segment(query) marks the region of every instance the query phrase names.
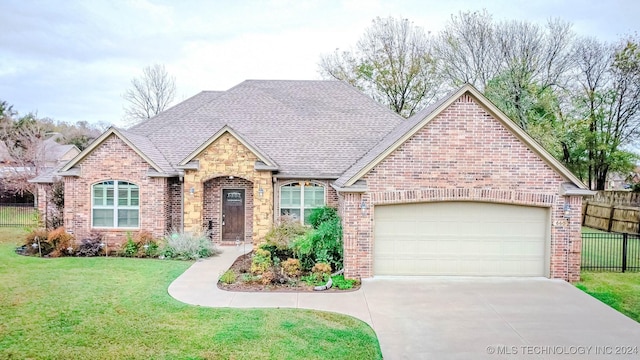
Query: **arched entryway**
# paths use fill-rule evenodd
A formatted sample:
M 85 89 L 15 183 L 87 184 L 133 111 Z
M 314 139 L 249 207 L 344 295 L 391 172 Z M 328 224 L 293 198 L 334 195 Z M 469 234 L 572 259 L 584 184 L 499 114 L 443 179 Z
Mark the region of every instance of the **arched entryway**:
M 210 232 L 212 239 L 218 243 L 234 243 L 237 241 L 245 241 L 250 243 L 252 241 L 253 227 L 253 182 L 236 176 L 219 176 L 204 182 L 203 224 Z

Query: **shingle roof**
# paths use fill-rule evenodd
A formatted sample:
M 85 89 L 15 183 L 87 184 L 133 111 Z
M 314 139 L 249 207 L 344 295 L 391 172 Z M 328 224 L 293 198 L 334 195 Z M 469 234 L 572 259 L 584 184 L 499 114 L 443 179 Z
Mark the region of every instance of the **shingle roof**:
M 225 126 L 232 128 L 270 157 L 279 167 L 281 176 L 338 176 L 363 155 L 384 136 L 404 120 L 345 83 L 333 81 L 248 80 L 224 92 L 203 92 L 153 118 L 131 128 L 126 132 L 146 137 L 172 166 L 176 165 Z

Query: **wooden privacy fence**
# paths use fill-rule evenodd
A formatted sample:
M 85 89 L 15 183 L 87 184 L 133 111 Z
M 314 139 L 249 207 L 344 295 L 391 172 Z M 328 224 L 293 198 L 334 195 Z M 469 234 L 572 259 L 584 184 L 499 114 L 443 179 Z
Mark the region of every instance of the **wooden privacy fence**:
M 583 218 L 582 225 L 585 226 L 610 232 L 640 234 L 640 207 L 635 207 L 609 204 L 595 203 L 590 201 L 583 204 Z
M 624 206 L 640 207 L 640 193 L 636 193 L 628 191 L 598 191 L 596 195 L 587 199 L 585 199 L 592 203 L 605 204 L 612 204 Z

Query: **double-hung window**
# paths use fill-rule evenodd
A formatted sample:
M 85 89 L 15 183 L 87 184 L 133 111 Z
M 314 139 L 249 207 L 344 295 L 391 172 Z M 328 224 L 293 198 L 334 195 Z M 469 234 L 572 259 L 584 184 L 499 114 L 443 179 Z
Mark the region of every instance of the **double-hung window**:
M 139 187 L 131 182 L 112 180 L 98 183 L 92 186 L 92 226 L 100 228 L 139 228 Z
M 299 183 L 293 183 L 281 186 L 280 191 L 280 212 L 281 216 L 289 216 L 304 223 L 308 223 L 308 217 L 313 209 L 321 207 L 325 205 L 325 187 L 319 184 L 308 182 L 303 182 Z

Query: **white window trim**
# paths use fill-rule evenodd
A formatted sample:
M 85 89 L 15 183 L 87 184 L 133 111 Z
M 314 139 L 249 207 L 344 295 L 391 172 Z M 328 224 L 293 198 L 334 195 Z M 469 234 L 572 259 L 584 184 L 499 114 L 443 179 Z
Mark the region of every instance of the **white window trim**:
M 311 181 L 288 181 L 288 182 L 281 184 L 279 188 L 279 198 L 278 200 L 279 216 L 283 216 L 281 214 L 283 209 L 287 209 L 300 210 L 300 218 L 298 219 L 300 223 L 304 224 L 304 211 L 310 209 L 315 209 L 319 207 L 310 207 L 308 208 L 304 206 L 304 193 L 305 183 L 307 182 L 310 184 L 316 185 L 323 188 L 323 206 L 326 206 L 327 202 L 327 185 L 319 182 Z M 286 186 L 294 184 L 300 184 L 300 202 L 299 207 L 282 207 L 282 189 Z
M 91 185 L 91 229 L 119 229 L 126 230 L 139 229 L 141 220 L 140 211 L 140 186 L 132 182 L 124 180 L 102 180 L 104 181 L 97 182 Z M 124 205 L 118 205 L 118 199 L 119 193 L 118 188 L 118 184 L 122 182 L 134 185 L 138 188 L 138 206 Z M 113 181 L 113 205 L 95 205 L 94 187 L 109 181 Z M 125 210 L 138 210 L 138 226 L 130 227 L 118 227 L 118 209 Z M 113 210 L 113 226 L 94 226 L 93 222 L 94 220 L 94 209 L 103 210 Z M 128 193 L 130 194 L 130 188 Z

